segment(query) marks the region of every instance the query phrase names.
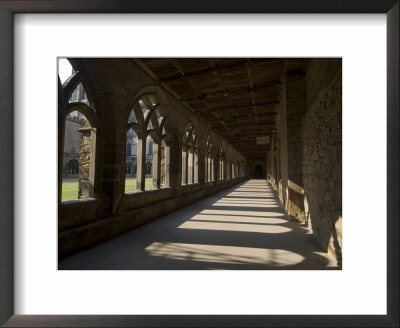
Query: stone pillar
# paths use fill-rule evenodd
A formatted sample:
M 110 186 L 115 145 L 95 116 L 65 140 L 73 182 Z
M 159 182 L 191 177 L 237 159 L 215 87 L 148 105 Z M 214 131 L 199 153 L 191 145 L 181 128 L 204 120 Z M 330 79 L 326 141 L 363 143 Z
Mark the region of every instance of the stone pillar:
M 167 187 L 171 186 L 170 179 L 170 171 L 171 167 L 170 160 L 170 149 L 169 145 L 165 145 L 162 149 L 162 153 L 164 157 L 164 186 Z
M 278 158 L 279 188 L 279 197 L 286 211 L 288 207 L 288 156 L 287 133 L 287 112 L 286 89 L 286 80 L 285 82 L 279 106 L 277 121 L 278 122 L 277 126 L 278 128 L 277 132 L 278 140 L 277 144 L 278 148 Z
M 301 131 L 301 119 L 305 109 L 305 81 L 304 76 L 293 75 L 286 78 L 287 126 L 287 136 L 288 158 L 288 203 L 287 210 L 291 221 L 299 221 L 304 222 L 305 218 L 304 211 L 304 198 L 303 175 L 303 143 Z
M 210 154 L 208 157 L 208 177 L 207 181 L 212 181 L 212 159 Z
M 161 165 L 160 161 L 161 157 L 161 150 L 160 143 L 157 143 L 153 142 L 153 189 L 158 189 L 160 188 L 161 176 Z
M 65 170 L 65 168 L 64 170 L 65 165 L 63 165 L 64 159 L 64 149 L 65 127 L 65 120 L 62 114 L 62 104 L 59 104 L 58 125 L 58 179 L 58 202 L 61 202 L 62 198 L 62 182 Z M 59 94 L 59 102 L 61 97 Z
M 182 145 L 182 165 L 181 178 L 182 184 L 187 184 L 188 182 L 188 151 L 186 145 Z
M 90 172 L 94 169 L 94 167 L 91 162 L 92 154 L 92 129 L 90 125 L 88 120 L 84 125 L 85 126 L 78 130 L 81 134 L 80 154 L 79 165 L 79 186 L 78 199 L 89 198 L 93 197 L 94 176 L 94 172 Z
M 166 169 L 165 152 L 166 154 L 165 147 L 165 143 L 162 141 L 160 144 L 160 166 L 160 186 L 166 186 Z
M 168 157 L 168 153 L 167 156 L 167 163 L 169 163 L 169 166 L 167 166 L 167 170 L 169 175 L 169 186 L 173 188 L 177 188 L 181 183 L 181 168 L 180 164 L 182 153 L 180 148 L 178 144 L 176 143 L 171 143 L 170 147 L 169 148 L 169 160 Z
M 190 147 L 187 153 L 188 155 L 188 180 L 188 184 L 193 184 L 194 176 L 194 155 L 192 147 L 191 149 Z
M 211 181 L 215 181 L 215 160 L 214 158 L 210 158 L 211 162 L 211 174 L 210 179 Z
M 137 168 L 136 181 L 136 185 L 137 191 L 144 191 L 145 189 L 145 180 L 146 164 L 145 159 L 146 161 L 146 138 L 138 138 L 137 151 Z
M 199 182 L 199 162 L 198 153 L 196 150 L 193 155 L 194 155 L 194 180 L 193 178 L 195 184 Z
M 209 181 L 209 158 L 208 154 L 207 154 L 204 159 L 205 159 L 205 176 L 204 181 L 206 181 L 204 182 Z

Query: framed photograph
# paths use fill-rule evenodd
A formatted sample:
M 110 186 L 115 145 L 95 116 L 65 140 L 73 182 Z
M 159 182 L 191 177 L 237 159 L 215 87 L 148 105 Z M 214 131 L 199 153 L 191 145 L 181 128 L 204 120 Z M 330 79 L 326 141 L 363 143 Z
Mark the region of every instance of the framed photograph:
M 187 3 L 180 1 L 34 1 L 4 0 L 0 2 L 1 123 L 0 190 L 0 324 L 9 327 L 48 327 L 231 326 L 300 327 L 349 326 L 399 327 L 398 259 L 399 137 L 399 1 L 379 1 L 243 1 Z M 113 239 L 108 246 L 89 248 L 146 222 L 146 216 L 160 217 L 212 194 L 219 195 L 211 207 L 185 222 L 168 216 L 175 230 L 162 226 L 159 235 L 181 236 L 180 244 L 163 238 L 149 242 L 145 225 L 131 239 L 144 241 L 148 257 L 140 256 L 121 239 Z M 321 245 L 334 261 L 328 263 L 312 245 L 299 246 L 294 234 L 306 234 Z M 291 246 L 274 247 L 273 253 L 258 252 L 266 239 L 283 243 L 286 235 Z M 332 225 L 319 224 L 315 196 L 322 201 L 324 216 L 332 215 Z M 233 231 L 243 241 L 216 242 Z M 272 227 L 285 215 L 291 222 Z M 240 206 L 246 209 L 247 215 L 232 213 Z M 324 121 L 326 141 L 318 134 Z M 120 134 L 112 126 L 122 126 L 127 130 Z M 301 112 L 301 130 L 294 125 Z M 275 216 L 261 214 L 265 206 Z M 250 116 L 241 115 L 247 105 Z M 111 253 L 113 246 L 124 251 Z M 343 247 L 342 242 L 342 200 L 343 204 Z M 342 153 L 342 114 L 343 118 L 343 158 Z

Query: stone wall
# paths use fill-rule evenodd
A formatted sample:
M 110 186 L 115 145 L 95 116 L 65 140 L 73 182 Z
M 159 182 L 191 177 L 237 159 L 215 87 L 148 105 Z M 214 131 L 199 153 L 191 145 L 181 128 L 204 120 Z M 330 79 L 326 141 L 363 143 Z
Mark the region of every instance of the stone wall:
M 305 199 L 304 201 L 306 222 L 312 229 L 314 235 L 328 251 L 337 258 L 339 265 L 341 265 L 342 251 L 342 132 L 342 88 L 341 59 L 321 59 L 312 60 L 306 75 L 306 110 L 301 121 L 301 127 L 303 147 L 303 179 Z
M 78 131 L 82 126 L 82 122 L 77 119 L 73 119 L 67 118 L 65 121 L 65 127 L 64 148 L 64 153 L 72 153 L 79 154 L 80 144 L 80 134 Z
M 303 173 L 303 145 L 301 133 L 301 127 L 300 122 L 305 109 L 305 79 L 304 75 L 295 74 L 297 75 L 288 75 L 286 84 L 287 92 L 287 130 L 288 164 L 288 200 L 287 209 L 290 220 L 304 222 L 304 204 Z
M 310 228 L 316 238 L 325 249 L 336 258 L 340 268 L 342 259 L 342 166 L 342 91 L 341 76 L 342 66 L 341 59 L 311 59 L 306 73 L 287 74 L 284 91 L 277 111 L 276 134 L 272 136 L 269 150 L 266 155 L 267 179 L 275 190 L 291 221 L 300 221 Z

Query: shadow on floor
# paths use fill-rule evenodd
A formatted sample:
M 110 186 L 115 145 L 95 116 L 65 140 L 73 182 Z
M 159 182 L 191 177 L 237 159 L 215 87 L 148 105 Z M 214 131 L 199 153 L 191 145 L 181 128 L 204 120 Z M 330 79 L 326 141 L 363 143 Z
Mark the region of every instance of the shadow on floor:
M 221 269 L 268 270 L 283 269 L 287 270 L 306 269 L 337 269 L 335 261 L 326 254 L 310 232 L 302 224 L 289 221 L 273 192 L 273 189 L 262 180 L 249 180 L 170 214 L 98 246 L 65 259 L 59 263 L 59 270 L 152 270 Z

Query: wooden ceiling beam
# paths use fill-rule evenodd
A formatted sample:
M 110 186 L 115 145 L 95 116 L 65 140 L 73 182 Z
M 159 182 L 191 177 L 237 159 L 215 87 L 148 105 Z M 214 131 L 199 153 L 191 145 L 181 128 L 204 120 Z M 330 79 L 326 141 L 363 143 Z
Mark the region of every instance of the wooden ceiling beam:
M 189 72 L 185 72 L 185 76 L 189 77 L 193 77 L 206 74 L 213 73 L 214 71 L 218 71 L 220 73 L 232 70 L 235 70 L 243 68 L 249 65 L 257 66 L 262 65 L 268 66 L 271 65 L 271 66 L 283 61 L 282 59 L 261 59 L 255 58 L 257 59 L 252 59 L 247 63 L 236 63 L 224 65 L 218 65 L 213 69 L 212 67 L 208 68 L 204 68 L 197 70 Z M 176 77 L 162 78 L 158 81 L 163 82 L 172 82 L 177 81 L 182 79 L 182 75 L 181 77 Z
M 172 64 L 175 66 L 178 71 L 182 76 L 191 86 L 194 91 L 197 95 L 197 96 L 201 98 L 201 92 L 191 78 L 187 76 L 186 75 L 184 68 L 180 65 L 178 61 L 174 59 L 171 59 Z M 213 113 L 225 128 L 226 130 L 231 132 L 226 125 L 224 121 L 221 121 L 218 115 L 209 103 L 205 100 L 203 101 L 206 106 L 207 106 L 211 113 Z
M 245 87 L 237 87 L 228 89 L 224 89 L 225 91 L 218 90 L 200 94 L 202 98 L 190 96 L 182 97 L 181 100 L 190 102 L 191 101 L 196 101 L 219 96 L 225 96 L 223 97 L 239 95 L 246 93 L 253 92 L 261 92 L 265 89 L 275 88 L 281 88 L 282 86 L 281 79 L 273 79 L 271 81 L 256 85 L 253 85 L 253 87 L 249 87 L 247 84 Z
M 231 110 L 250 110 L 252 109 L 252 105 L 243 105 L 239 106 L 235 105 L 237 106 L 226 106 L 214 107 L 215 112 L 216 111 Z M 273 100 L 275 101 L 272 101 L 256 103 L 255 106 L 257 106 L 257 108 L 267 106 L 275 106 L 279 104 L 279 101 Z
M 209 59 L 210 64 L 213 70 L 213 72 L 221 88 L 223 93 L 226 93 L 226 89 L 224 84 L 221 78 L 220 78 L 218 70 L 216 68 L 216 64 L 214 59 Z

